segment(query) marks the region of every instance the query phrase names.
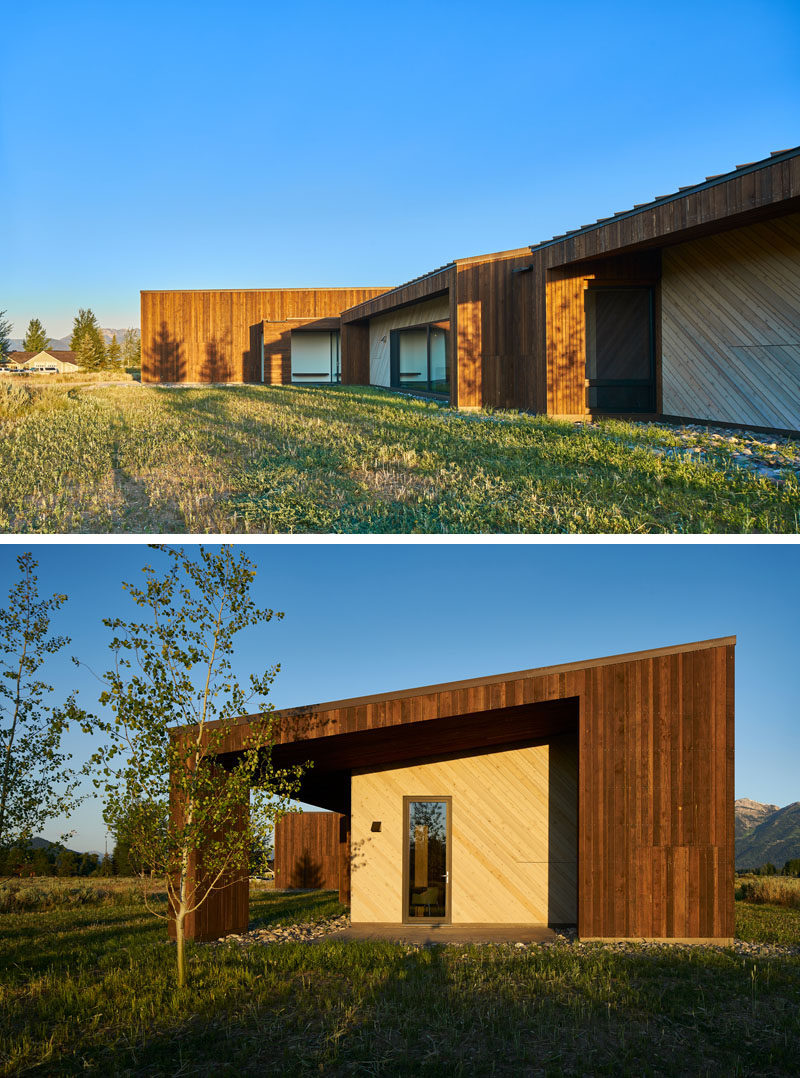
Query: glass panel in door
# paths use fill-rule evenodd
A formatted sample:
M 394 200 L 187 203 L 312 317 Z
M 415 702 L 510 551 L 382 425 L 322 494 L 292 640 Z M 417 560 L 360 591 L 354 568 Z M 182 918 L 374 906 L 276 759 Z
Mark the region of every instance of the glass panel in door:
M 399 382 L 400 386 L 427 388 L 428 376 L 427 337 L 427 330 L 423 328 L 404 331 L 399 334 Z
M 430 384 L 429 388 L 432 393 L 449 394 L 449 382 L 447 366 L 447 341 L 446 330 L 433 326 L 430 329 L 429 345 L 430 353 Z
M 446 919 L 448 914 L 449 881 L 447 851 L 448 835 L 448 801 L 412 800 L 408 802 L 408 871 L 406 905 L 406 919 Z

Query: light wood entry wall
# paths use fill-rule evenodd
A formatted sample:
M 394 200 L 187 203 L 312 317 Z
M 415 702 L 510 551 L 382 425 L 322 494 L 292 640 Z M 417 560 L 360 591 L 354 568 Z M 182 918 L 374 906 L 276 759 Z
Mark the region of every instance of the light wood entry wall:
M 794 214 L 664 249 L 662 259 L 662 351 L 663 413 L 670 415 L 796 430 L 800 428 L 800 214 Z
M 378 316 L 370 320 L 369 328 L 370 346 L 370 369 L 369 380 L 372 385 L 390 386 L 390 333 L 395 329 L 449 319 L 450 315 L 450 300 L 447 294 L 422 303 L 402 308 L 387 314 Z
M 403 827 L 403 797 L 452 797 L 452 923 L 575 923 L 577 919 L 577 734 L 556 737 L 544 743 L 423 762 L 408 766 L 355 771 L 352 778 L 351 913 L 353 922 L 401 922 L 403 913 L 403 851 L 406 838 Z M 373 821 L 381 821 L 381 832 L 371 832 Z

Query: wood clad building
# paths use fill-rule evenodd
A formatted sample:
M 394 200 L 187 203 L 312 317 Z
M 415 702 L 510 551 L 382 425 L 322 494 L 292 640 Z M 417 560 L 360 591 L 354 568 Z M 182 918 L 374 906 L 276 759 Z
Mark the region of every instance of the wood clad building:
M 280 289 L 256 289 L 157 291 L 141 291 L 142 381 L 160 383 L 250 383 L 287 384 L 292 381 L 292 336 L 304 335 L 295 351 L 320 353 L 326 347 L 338 350 L 331 336 L 339 333 L 339 315 L 343 309 L 382 293 L 382 288 L 288 288 Z M 296 380 L 309 383 L 336 381 L 336 354 L 332 368 L 312 362 L 314 378 L 300 372 Z
M 407 360 L 403 355 L 404 336 L 399 327 L 447 319 L 447 376 L 444 391 L 458 408 L 514 408 L 563 417 L 611 414 L 688 419 L 791 430 L 800 430 L 800 148 L 779 153 L 534 246 L 455 261 L 342 313 L 349 340 L 342 358 L 346 381 L 434 391 L 437 386 L 421 384 L 419 354 L 408 332 Z M 380 343 L 388 331 L 400 356 L 391 372 L 380 360 Z
M 429 922 L 462 924 L 575 923 L 582 939 L 730 940 L 733 936 L 734 800 L 734 637 L 719 639 L 277 712 L 281 732 L 272 756 L 277 767 L 312 760 L 303 780 L 301 800 L 331 811 L 326 823 L 316 814 L 293 817 L 278 830 L 276 860 L 288 878 L 308 849 L 331 885 L 337 877 L 341 901 L 350 901 L 353 923 Z M 192 929 L 208 938 L 244 928 L 247 880 L 234 885 L 239 898 L 209 896 L 203 923 Z M 230 724 L 220 751 L 236 754 L 249 740 L 249 719 Z M 338 872 L 320 867 L 337 860 Z
M 685 419 L 800 431 L 800 148 L 783 151 L 535 245 L 454 261 L 393 289 L 289 289 L 142 293 L 143 380 L 152 381 L 373 384 L 441 397 L 462 409 L 511 408 L 556 416 L 623 415 Z

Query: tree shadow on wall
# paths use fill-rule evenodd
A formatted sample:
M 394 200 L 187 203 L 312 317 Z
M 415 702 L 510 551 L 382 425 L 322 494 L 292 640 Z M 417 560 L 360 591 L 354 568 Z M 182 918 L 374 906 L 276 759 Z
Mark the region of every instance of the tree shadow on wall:
M 232 375 L 232 366 L 229 358 L 226 353 L 225 342 L 221 342 L 213 336 L 206 344 L 205 353 L 205 359 L 200 374 L 200 382 L 229 382 Z
M 320 863 L 313 860 L 308 851 L 304 851 L 301 857 L 296 861 L 292 871 L 290 887 L 294 889 L 317 890 L 322 888 L 323 881 L 322 876 L 322 867 Z
M 182 343 L 176 338 L 171 336 L 166 322 L 162 321 L 158 333 L 144 346 L 142 370 L 145 377 L 149 376 L 151 380 L 163 382 L 181 382 L 186 380 L 187 367 Z

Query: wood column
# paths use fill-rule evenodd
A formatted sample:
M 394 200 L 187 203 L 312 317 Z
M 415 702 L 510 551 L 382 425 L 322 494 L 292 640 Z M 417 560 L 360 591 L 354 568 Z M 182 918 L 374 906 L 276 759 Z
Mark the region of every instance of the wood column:
M 219 880 L 212 890 L 207 891 L 207 881 L 203 863 L 203 850 L 201 846 L 192 852 L 189 859 L 187 886 L 190 907 L 205 895 L 197 909 L 187 915 L 184 921 L 185 939 L 203 941 L 217 939 L 230 933 L 246 931 L 249 923 L 249 865 L 245 863 L 235 866 Z M 230 825 L 240 831 L 246 828 L 249 816 L 249 803 L 242 803 L 237 809 Z M 178 795 L 173 794 L 170 806 L 170 820 L 179 826 L 183 816 L 183 808 Z M 224 784 L 226 773 L 220 766 L 216 769 L 219 785 Z M 170 937 L 175 938 L 174 916 L 170 915 L 168 927 Z

